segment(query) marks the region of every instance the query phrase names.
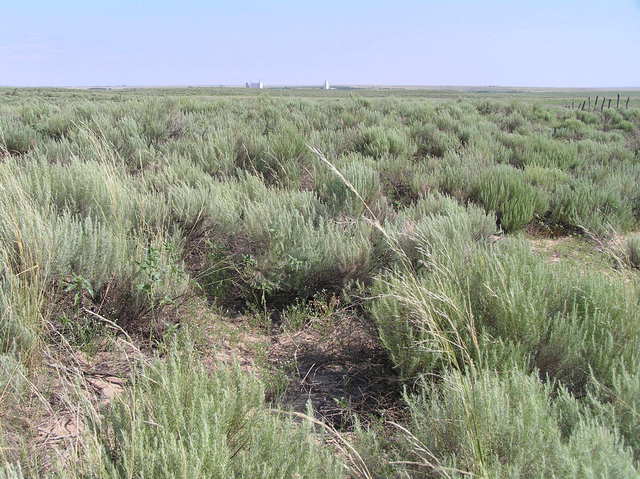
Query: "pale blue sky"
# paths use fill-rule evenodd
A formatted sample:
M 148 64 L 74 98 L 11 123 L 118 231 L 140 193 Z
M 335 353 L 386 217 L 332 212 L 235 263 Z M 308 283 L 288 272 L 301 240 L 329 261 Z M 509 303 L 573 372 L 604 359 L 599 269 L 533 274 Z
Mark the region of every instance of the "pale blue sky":
M 320 84 L 326 79 L 335 84 L 442 85 L 488 85 L 593 87 L 640 86 L 640 0 L 475 0 L 394 0 L 257 1 L 173 0 L 105 0 L 101 2 L 82 0 L 0 0 L 0 85 L 32 86 L 240 84 L 247 80 L 262 80 L 267 84 Z

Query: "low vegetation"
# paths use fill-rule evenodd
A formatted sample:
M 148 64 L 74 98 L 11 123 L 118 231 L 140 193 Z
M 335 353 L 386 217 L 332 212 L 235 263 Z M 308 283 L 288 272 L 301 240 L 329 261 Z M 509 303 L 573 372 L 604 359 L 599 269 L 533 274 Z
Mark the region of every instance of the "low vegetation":
M 640 201 L 640 110 L 633 108 L 587 112 L 544 103 L 534 98 L 521 102 L 475 98 L 437 102 L 410 96 L 374 98 L 336 94 L 338 99 L 271 95 L 215 97 L 139 91 L 82 93 L 0 90 L 0 459 L 0 477 L 224 478 L 229 477 L 520 477 L 631 478 L 640 475 L 640 293 L 638 289 Z M 375 398 L 353 403 L 344 386 L 340 397 L 329 397 L 343 419 L 325 418 L 311 400 L 302 408 L 286 400 L 293 383 L 308 384 L 321 360 L 300 373 L 298 352 L 286 358 L 242 346 L 241 335 L 251 333 L 269 338 L 320 338 L 337 325 L 374 343 L 362 351 L 383 351 L 385 358 L 361 357 L 389 376 Z M 550 257 L 538 242 L 569 238 L 578 245 L 571 261 Z M 42 428 L 59 414 L 74 416 L 74 431 Z M 95 397 L 96 383 L 105 391 L 105 378 L 118 384 L 118 394 Z M 222 354 L 236 347 L 252 367 Z M 220 325 L 233 325 L 239 332 L 224 337 Z M 581 257 L 583 251 L 599 255 L 597 262 Z

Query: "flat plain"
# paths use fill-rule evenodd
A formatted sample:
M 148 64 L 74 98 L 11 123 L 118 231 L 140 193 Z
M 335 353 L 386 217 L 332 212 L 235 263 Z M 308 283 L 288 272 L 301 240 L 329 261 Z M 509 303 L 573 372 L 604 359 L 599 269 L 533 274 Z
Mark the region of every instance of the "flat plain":
M 0 89 L 0 478 L 47 477 L 74 478 L 349 478 L 508 478 L 633 478 L 640 473 L 640 91 L 468 87 L 426 88 L 251 89 L 250 88 Z

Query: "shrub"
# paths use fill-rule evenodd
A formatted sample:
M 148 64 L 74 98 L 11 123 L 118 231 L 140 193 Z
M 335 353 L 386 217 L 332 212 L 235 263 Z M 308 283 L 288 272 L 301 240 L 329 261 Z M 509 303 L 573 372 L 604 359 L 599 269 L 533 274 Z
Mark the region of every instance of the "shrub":
M 306 146 L 303 139 L 294 132 L 290 130 L 273 134 L 268 136 L 263 136 L 256 133 L 250 136 L 243 136 L 237 139 L 235 150 L 236 165 L 252 173 L 261 175 L 268 183 L 286 185 L 288 181 L 292 181 L 300 178 L 300 166 L 299 161 L 306 153 Z
M 49 116 L 38 125 L 38 130 L 47 137 L 55 140 L 59 140 L 66 136 L 68 136 L 75 126 L 74 123 L 74 118 L 68 113 L 61 112 L 56 114 Z
M 500 247 L 489 248 L 458 235 L 457 242 L 449 236 L 438 235 L 421 246 L 423 268 L 417 272 L 398 272 L 380 277 L 373 286 L 375 299 L 371 304 L 372 316 L 378 327 L 382 340 L 403 376 L 410 377 L 419 373 L 434 374 L 445 366 L 463 370 L 475 363 L 497 368 L 511 348 L 520 356 L 515 362 L 526 369 L 541 371 L 542 376 L 561 381 L 574 391 L 583 391 L 591 371 L 598 380 L 610 385 L 612 372 L 620 364 L 632 365 L 637 359 L 637 348 L 640 341 L 640 329 L 634 321 L 640 314 L 640 309 L 634 291 L 623 285 L 623 280 L 583 274 L 569 269 L 561 276 L 530 251 L 526 243 L 503 241 Z M 485 355 L 486 350 L 502 350 L 492 357 Z
M 640 115 L 637 109 L 596 113 L 512 102 L 431 102 L 421 92 L 396 91 L 402 98 L 379 98 L 321 99 L 278 98 L 284 91 L 252 98 L 253 92 L 188 89 L 183 91 L 56 92 L 45 90 L 3 95 L 0 120 L 0 401 L 26 390 L 11 371 L 27 376 L 48 345 L 51 333 L 73 348 L 103 336 L 107 327 L 98 326 L 92 311 L 152 341 L 189 312 L 207 307 L 195 294 L 238 312 L 273 313 L 286 331 L 305 327 L 311 317 L 323 317 L 322 324 L 345 319 L 340 311 L 368 316 L 406 388 L 403 428 L 392 434 L 384 421 L 366 432 L 368 466 L 376 477 L 462 477 L 461 469 L 483 477 L 625 477 L 638 475 L 638 366 L 640 358 L 640 302 L 633 273 L 561 260 L 559 265 L 533 253 L 530 239 L 497 235 L 498 226 L 511 233 L 536 220 L 597 235 L 636 230 L 640 213 L 640 171 L 636 136 Z M 164 344 L 160 350 L 163 362 L 135 370 L 129 391 L 98 412 L 82 440 L 82 469 L 68 470 L 68 477 L 337 477 L 348 474 L 317 431 L 270 412 L 260 382 L 222 365 L 205 372 L 194 355 L 179 355 Z M 358 194 L 324 164 L 315 163 L 306 143 L 325 151 Z M 620 257 L 637 268 L 636 236 L 630 236 Z M 4 465 L 0 475 L 20 477 L 20 468 Z M 385 229 L 372 225 L 359 194 Z M 311 90 L 296 95 L 325 95 Z
M 597 381 L 592 381 L 589 388 L 588 403 L 594 412 L 594 416 L 600 419 L 603 424 L 611 424 L 624 438 L 626 443 L 632 448 L 636 461 L 640 458 L 640 423 L 637 418 L 640 411 L 640 374 L 625 367 L 614 369 L 611 384 L 607 386 Z
M 576 118 L 586 124 L 594 125 L 598 124 L 599 120 L 599 118 L 597 114 L 586 111 L 577 111 L 576 114 Z
M 25 282 L 11 272 L 5 271 L 0 282 L 0 354 L 11 353 L 15 355 L 26 362 L 36 355 L 37 347 L 40 343 L 44 325 L 44 318 L 42 313 L 45 309 L 45 303 L 40 278 L 35 274 L 32 283 Z M 6 268 L 7 263 L 3 263 L 3 268 Z
M 502 141 L 511 151 L 511 157 L 509 161 L 513 166 L 520 168 L 531 166 L 537 166 L 551 168 L 557 168 L 564 171 L 573 169 L 580 165 L 584 160 L 579 155 L 579 149 L 574 144 L 561 142 L 539 135 L 532 135 L 522 136 L 514 135 L 509 137 L 503 137 Z
M 610 234 L 612 230 L 627 231 L 635 225 L 634 212 L 634 205 L 622 199 L 616 189 L 609 187 L 598 187 L 586 181 L 580 181 L 574 186 L 564 185 L 558 188 L 551 202 L 549 210 L 549 220 L 559 225 L 582 229 L 596 235 L 605 235 Z
M 436 126 L 431 124 L 416 126 L 412 130 L 412 136 L 417 146 L 417 154 L 422 156 L 429 155 L 437 157 L 443 157 L 447 151 L 452 151 L 460 146 L 460 142 L 454 135 L 438 130 Z
M 411 274 L 403 269 L 378 277 L 373 286 L 373 295 L 376 299 L 368 304 L 382 342 L 388 350 L 393 362 L 403 377 L 409 378 L 418 373 L 432 373 L 446 366 L 463 367 L 476 352 L 468 350 L 473 347 L 477 333 L 473 319 L 473 312 L 469 309 L 465 282 L 455 280 L 456 270 L 467 264 L 475 249 L 475 242 L 482 242 L 494 231 L 493 220 L 477 209 L 471 209 L 467 212 L 454 202 L 442 197 L 426 198 L 415 207 L 416 213 L 422 211 L 426 216 L 404 226 L 405 219 L 398 220 L 398 227 L 411 228 L 408 232 L 400 230 L 397 243 L 406 259 L 420 272 Z
M 311 478 L 342 477 L 342 467 L 329 451 L 319 445 L 309 426 L 301 425 L 271 412 L 265 402 L 263 387 L 259 381 L 236 369 L 221 369 L 211 374 L 192 358 L 174 354 L 164 362 L 147 367 L 134 382 L 131 390 L 100 417 L 95 417 L 91 429 L 93 447 L 89 450 L 88 459 L 79 467 L 82 472 L 101 477 L 182 478 L 262 477 L 266 478 L 299 477 Z
M 390 129 L 382 127 L 369 127 L 362 130 L 356 145 L 357 150 L 365 155 L 378 159 L 388 156 L 392 156 L 399 157 L 412 154 L 414 147 L 407 136 L 402 130 L 396 129 Z
M 466 376 L 456 373 L 446 375 L 441 383 L 430 384 L 425 381 L 418 396 L 408 398 L 412 419 L 411 432 L 419 444 L 430 453 L 430 462 L 436 461 L 435 469 L 451 469 L 491 477 L 508 477 L 541 478 L 559 475 L 576 478 L 587 477 L 633 477 L 638 474 L 630 451 L 622 443 L 615 431 L 581 416 L 575 400 L 564 391 L 554 392 L 551 386 L 541 384 L 537 377 L 514 371 L 503 375 L 483 371 Z M 407 438 L 405 455 L 411 458 L 411 440 Z M 574 417 L 575 424 L 566 425 L 568 413 Z
M 304 299 L 323 289 L 338 290 L 349 280 L 362 279 L 369 277 L 371 248 L 368 226 L 356 221 L 339 222 L 323 214 L 324 207 L 313 193 L 268 189 L 253 176 L 236 182 L 211 182 L 208 189 L 178 188 L 171 193 L 175 203 L 172 208 L 176 216 L 193 220 L 184 221 L 185 225 L 193 225 L 199 217 L 203 219 L 204 230 L 199 233 L 205 238 L 210 235 L 209 247 L 211 263 L 204 266 L 205 270 L 212 271 L 224 264 L 226 290 L 230 296 L 220 301 L 253 303 L 263 306 L 265 302 L 281 306 L 298 297 Z M 214 273 L 213 283 L 218 283 Z
M 336 173 L 324 164 L 318 164 L 315 176 L 315 190 L 321 200 L 327 204 L 333 217 L 341 214 L 345 214 L 356 218 L 366 212 L 367 207 L 375 207 L 374 203 L 381 198 L 381 188 L 379 176 L 373 166 L 373 162 L 356 154 L 352 154 L 340 159 L 336 166 L 345 179 L 340 178 Z M 350 183 L 353 188 L 357 191 L 358 195 L 346 184 L 344 180 Z
M 13 354 L 0 354 L 0 390 L 3 391 L 3 396 L 0 400 L 0 406 L 6 402 L 7 397 L 11 397 L 19 399 L 26 390 L 28 382 L 26 369 Z
M 527 165 L 524 170 L 524 179 L 533 186 L 540 188 L 550 193 L 554 193 L 556 189 L 562 185 L 569 185 L 573 182 L 573 178 L 567 173 L 559 169 L 533 165 Z
M 566 118 L 555 129 L 554 137 L 565 140 L 580 140 L 588 136 L 589 128 L 584 123 L 574 118 Z
M 476 180 L 472 190 L 471 198 L 484 206 L 487 211 L 495 211 L 500 226 L 507 232 L 518 230 L 532 221 L 536 215 L 544 214 L 548 206 L 548 198 L 539 190 L 525 182 L 522 172 L 505 165 L 492 168 L 481 173 Z
M 4 120 L 0 122 L 0 153 L 5 153 L 13 155 L 22 155 L 32 150 L 37 143 L 39 139 L 37 132 L 31 127 L 20 123 L 17 120 L 11 121 Z
M 506 116 L 502 116 L 500 119 L 501 126 L 503 130 L 509 133 L 520 132 L 524 130 L 527 122 L 523 115 L 518 112 L 513 112 Z
M 7 462 L 0 465 L 0 479 L 22 479 L 26 476 L 23 475 L 22 469 L 19 464 L 15 464 Z

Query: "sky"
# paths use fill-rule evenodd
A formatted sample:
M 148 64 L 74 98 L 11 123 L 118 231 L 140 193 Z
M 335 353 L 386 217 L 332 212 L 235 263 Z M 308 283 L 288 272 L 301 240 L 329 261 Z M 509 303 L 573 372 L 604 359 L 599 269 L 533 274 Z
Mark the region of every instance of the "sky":
M 78 86 L 121 85 L 136 86 L 241 84 L 261 80 L 267 85 L 320 85 L 326 80 L 339 85 L 451 85 L 573 87 L 640 87 L 640 0 L 323 0 L 220 1 L 214 0 L 57 0 L 0 0 L 0 86 Z

